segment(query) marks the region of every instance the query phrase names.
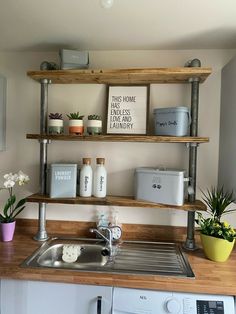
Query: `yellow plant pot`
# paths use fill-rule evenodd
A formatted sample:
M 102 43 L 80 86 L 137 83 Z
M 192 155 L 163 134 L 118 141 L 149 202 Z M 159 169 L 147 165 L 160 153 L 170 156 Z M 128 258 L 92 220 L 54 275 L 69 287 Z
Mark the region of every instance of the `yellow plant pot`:
M 230 242 L 226 240 L 202 234 L 200 234 L 202 244 L 203 248 L 205 254 L 210 260 L 218 262 L 223 262 L 227 260 L 228 259 L 233 248 L 234 247 L 235 239 L 231 242 Z

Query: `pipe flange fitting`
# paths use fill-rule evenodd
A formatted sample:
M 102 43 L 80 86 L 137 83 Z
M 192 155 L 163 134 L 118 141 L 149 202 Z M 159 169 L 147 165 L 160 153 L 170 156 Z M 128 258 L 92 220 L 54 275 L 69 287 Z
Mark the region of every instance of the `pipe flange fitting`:
M 195 58 L 195 59 L 190 60 L 186 62 L 185 67 L 201 67 L 201 61 L 199 59 Z

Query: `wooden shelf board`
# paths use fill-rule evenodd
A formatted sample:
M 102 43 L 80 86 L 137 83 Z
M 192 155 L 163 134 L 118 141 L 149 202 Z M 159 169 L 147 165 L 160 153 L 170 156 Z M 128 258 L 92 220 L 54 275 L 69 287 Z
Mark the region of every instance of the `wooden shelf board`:
M 60 134 L 56 135 L 44 134 L 27 134 L 26 137 L 28 139 L 36 139 L 41 140 L 43 139 L 61 141 L 83 141 L 106 142 L 134 142 L 157 143 L 204 143 L 209 142 L 209 137 L 189 137 L 191 136 L 184 137 L 166 136 L 144 135 L 94 135 L 96 136 L 90 135 L 70 135 Z
M 112 206 L 135 207 L 152 208 L 160 208 L 164 209 L 169 208 L 180 210 L 193 211 L 195 210 L 200 211 L 205 211 L 206 209 L 205 204 L 198 200 L 193 203 L 186 202 L 183 206 L 176 206 L 172 205 L 155 203 L 151 202 L 136 200 L 131 196 L 130 197 L 126 196 L 125 197 L 121 196 L 108 196 L 104 198 L 87 197 L 65 198 L 50 198 L 48 195 L 34 194 L 26 198 L 28 202 L 48 203 L 69 204 L 91 205 Z
M 190 79 L 200 78 L 199 79 L 202 84 L 211 73 L 211 68 L 191 67 L 177 67 L 175 68 L 144 68 L 122 69 L 111 69 L 67 70 L 36 71 L 28 71 L 26 75 L 39 82 L 44 79 L 48 79 L 55 84 L 78 84 L 76 83 L 85 84 L 118 84 L 122 85 L 127 84 L 132 84 L 137 85 L 144 84 L 167 83 L 188 83 Z

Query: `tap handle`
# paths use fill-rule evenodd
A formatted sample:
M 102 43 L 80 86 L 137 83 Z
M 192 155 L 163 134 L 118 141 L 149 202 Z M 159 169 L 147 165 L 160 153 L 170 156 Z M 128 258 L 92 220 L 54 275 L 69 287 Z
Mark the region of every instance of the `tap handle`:
M 98 228 L 102 231 L 105 231 L 106 238 L 107 236 L 108 238 L 111 242 L 112 238 L 112 231 L 111 227 L 105 227 L 102 226 Z

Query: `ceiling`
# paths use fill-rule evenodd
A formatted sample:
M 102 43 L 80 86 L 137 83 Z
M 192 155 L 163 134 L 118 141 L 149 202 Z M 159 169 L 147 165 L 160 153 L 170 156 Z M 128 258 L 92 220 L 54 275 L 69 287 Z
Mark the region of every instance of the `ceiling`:
M 236 49 L 236 0 L 114 0 L 113 8 L 103 9 L 100 5 L 100 0 L 0 0 L 0 51 L 56 51 L 60 48 L 75 48 L 87 50 L 122 50 L 195 49 Z

